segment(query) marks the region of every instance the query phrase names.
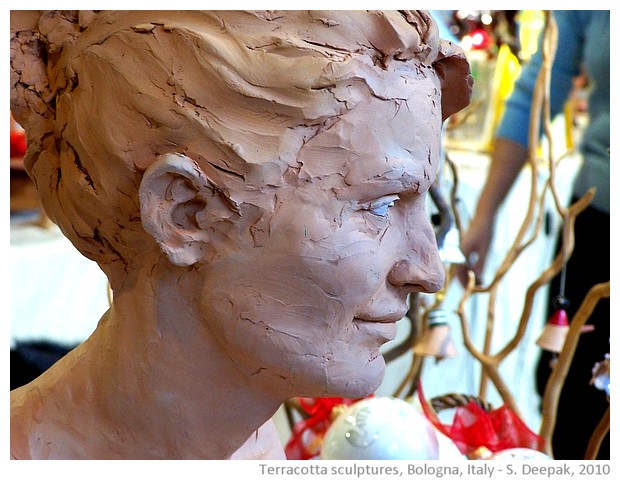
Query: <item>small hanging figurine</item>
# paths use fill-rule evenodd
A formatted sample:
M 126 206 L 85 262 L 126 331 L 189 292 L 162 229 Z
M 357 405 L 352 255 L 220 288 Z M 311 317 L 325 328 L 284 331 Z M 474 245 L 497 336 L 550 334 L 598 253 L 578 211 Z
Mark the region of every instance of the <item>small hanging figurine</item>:
M 562 351 L 570 326 L 567 310 L 571 303 L 560 293 L 553 301 L 553 305 L 555 310 L 549 319 L 542 333 L 536 343 L 542 348 L 555 354 L 551 361 L 553 366 L 557 359 L 557 355 Z M 587 333 L 594 329 L 594 325 L 585 325 L 581 327 L 580 333 Z
M 569 329 L 569 321 L 566 309 L 570 306 L 568 300 L 561 294 L 553 299 L 554 312 L 549 319 L 541 335 L 535 344 L 546 350 L 557 354 L 561 352 Z
M 445 310 L 442 306 L 446 293 L 446 288 L 445 286 L 435 294 L 435 303 L 425 314 L 425 319 L 427 323 L 426 327 L 420 337 L 415 344 L 413 350 L 416 355 L 435 357 L 437 362 L 447 357 L 453 357 L 457 356 L 457 351 L 451 335 L 451 328 L 448 321 L 449 312 Z
M 457 351 L 451 336 L 451 329 L 447 319 L 447 312 L 440 308 L 434 308 L 428 312 L 428 326 L 414 347 L 414 353 L 425 356 L 434 356 L 438 362 L 447 357 L 453 357 L 457 355 Z

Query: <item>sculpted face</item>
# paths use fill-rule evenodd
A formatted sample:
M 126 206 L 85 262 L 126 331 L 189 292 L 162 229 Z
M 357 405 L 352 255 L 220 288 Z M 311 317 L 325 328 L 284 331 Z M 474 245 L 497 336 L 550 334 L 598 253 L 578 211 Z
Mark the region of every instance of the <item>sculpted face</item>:
M 435 292 L 443 283 L 443 269 L 425 207 L 425 194 L 436 176 L 442 120 L 469 103 L 472 79 L 462 50 L 439 40 L 436 25 L 424 11 L 313 11 L 241 11 L 129 11 L 93 12 L 65 22 L 63 12 L 47 14 L 37 21 L 39 32 L 48 41 L 51 54 L 32 60 L 41 45 L 29 22 L 12 41 L 12 101 L 31 138 L 25 163 L 40 189 L 47 212 L 83 254 L 97 261 L 107 275 L 118 299 L 125 293 L 167 315 L 162 297 L 134 290 L 164 283 L 177 303 L 189 302 L 187 312 L 170 312 L 179 325 L 199 321 L 208 344 L 214 337 L 222 357 L 227 357 L 255 383 L 287 396 L 367 395 L 380 385 L 385 367 L 378 348 L 395 336 L 395 322 L 404 316 L 410 291 Z
M 420 99 L 434 98 L 436 87 L 433 77 L 413 79 L 404 76 L 403 90 L 411 95 L 398 100 L 382 100 L 370 94 L 329 128 L 306 143 L 299 154 L 300 172 L 274 194 L 275 211 L 264 215 L 254 228 L 254 238 L 264 237 L 256 248 L 227 246 L 228 253 L 219 256 L 204 268 L 203 309 L 211 329 L 228 355 L 244 371 L 271 386 L 278 385 L 302 396 L 364 396 L 375 390 L 382 381 L 385 363 L 379 352 L 381 345 L 395 337 L 397 321 L 407 312 L 407 294 L 413 291 L 435 292 L 443 283 L 443 267 L 438 256 L 435 238 L 425 208 L 425 193 L 434 180 L 437 165 L 441 116 L 434 102 Z

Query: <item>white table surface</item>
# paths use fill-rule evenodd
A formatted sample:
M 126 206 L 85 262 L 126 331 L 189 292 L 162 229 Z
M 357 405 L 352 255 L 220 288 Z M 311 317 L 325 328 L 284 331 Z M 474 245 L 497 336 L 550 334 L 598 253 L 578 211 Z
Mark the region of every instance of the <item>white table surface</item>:
M 10 295 L 10 338 L 11 346 L 20 341 L 48 341 L 67 346 L 72 346 L 86 339 L 92 332 L 101 316 L 108 309 L 107 290 L 107 279 L 96 263 L 82 256 L 55 225 L 45 228 L 12 218 L 10 229 L 10 269 L 9 273 Z

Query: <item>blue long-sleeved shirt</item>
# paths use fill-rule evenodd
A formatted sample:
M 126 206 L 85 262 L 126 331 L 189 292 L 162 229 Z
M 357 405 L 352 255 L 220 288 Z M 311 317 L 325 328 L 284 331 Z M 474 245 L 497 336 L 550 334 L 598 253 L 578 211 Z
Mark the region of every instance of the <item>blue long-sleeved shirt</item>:
M 561 112 L 573 86 L 573 79 L 580 73 L 583 66 L 593 87 L 588 98 L 589 123 L 584 133 L 580 146 L 583 157 L 583 164 L 578 173 L 574 187 L 574 195 L 581 196 L 591 187 L 596 187 L 596 194 L 592 206 L 609 214 L 610 202 L 610 167 L 609 163 L 610 127 L 610 10 L 586 11 L 582 10 L 560 11 L 552 11 L 558 26 L 558 46 L 551 72 L 550 101 L 552 117 Z M 536 78 L 542 62 L 540 47 L 528 64 L 524 67 L 511 95 L 507 101 L 505 111 L 496 136 L 509 139 L 527 147 L 531 104 Z

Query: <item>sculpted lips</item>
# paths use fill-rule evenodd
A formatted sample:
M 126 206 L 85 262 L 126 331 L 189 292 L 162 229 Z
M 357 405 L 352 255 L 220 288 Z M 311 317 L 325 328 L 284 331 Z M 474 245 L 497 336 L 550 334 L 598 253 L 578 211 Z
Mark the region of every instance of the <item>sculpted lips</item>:
M 406 314 L 408 310 L 397 310 L 388 314 L 380 315 L 369 315 L 363 314 L 355 317 L 354 321 L 372 322 L 385 323 L 394 323 L 402 319 Z
M 366 332 L 371 335 L 382 339 L 386 342 L 394 339 L 396 335 L 396 322 L 404 317 L 406 311 L 402 312 L 392 313 L 382 316 L 375 316 L 371 317 L 366 315 L 354 318 L 353 325 L 357 328 Z

